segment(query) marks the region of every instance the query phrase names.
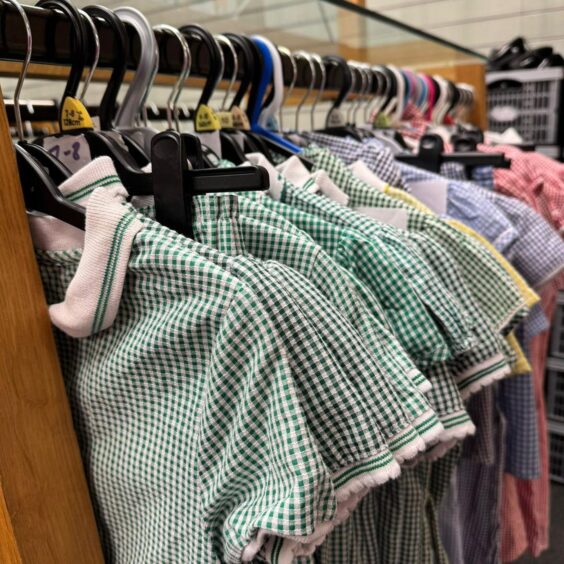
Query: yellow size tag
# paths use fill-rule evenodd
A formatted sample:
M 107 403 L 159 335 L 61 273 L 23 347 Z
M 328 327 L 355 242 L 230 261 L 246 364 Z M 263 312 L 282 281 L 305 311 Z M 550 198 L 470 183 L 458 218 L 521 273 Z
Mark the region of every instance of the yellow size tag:
M 233 106 L 231 111 L 233 118 L 233 124 L 234 128 L 244 130 L 250 130 L 250 123 L 246 114 L 244 110 L 237 106 Z
M 373 122 L 373 126 L 377 128 L 389 128 L 391 124 L 391 120 L 390 117 L 385 114 L 381 112 L 374 116 Z
M 233 116 L 231 112 L 229 111 L 221 111 L 216 113 L 216 114 L 220 121 L 221 126 L 222 130 L 224 128 L 232 128 L 234 127 Z
M 222 129 L 221 127 L 220 121 L 215 112 L 209 106 L 205 105 L 200 105 L 197 109 L 196 113 L 195 122 L 195 128 L 196 132 L 208 132 Z
M 60 120 L 61 132 L 79 129 L 93 129 L 94 125 L 90 116 L 87 110 L 80 100 L 67 96 L 64 100 L 60 116 Z

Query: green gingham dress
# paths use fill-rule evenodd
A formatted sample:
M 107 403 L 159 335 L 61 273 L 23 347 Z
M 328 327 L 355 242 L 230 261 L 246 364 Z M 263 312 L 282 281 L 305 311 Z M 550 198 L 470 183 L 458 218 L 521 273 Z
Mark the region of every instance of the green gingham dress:
M 308 539 L 317 528 L 334 518 L 337 505 L 335 486 L 307 424 L 296 382 L 280 335 L 260 300 L 246 284 L 216 265 L 172 241 L 167 230 L 143 221 L 123 201 L 125 190 L 116 186 L 95 190 L 88 203 L 84 249 L 38 250 L 37 254 L 52 319 L 66 331 L 55 330 L 61 363 L 107 559 L 116 562 L 238 562 L 275 547 L 274 537 L 280 536 L 290 540 L 277 550 L 276 557 L 291 549 L 292 538 Z M 57 240 L 50 224 L 43 239 L 37 224 L 33 229 L 36 242 L 50 238 L 53 249 L 70 238 L 63 233 Z M 112 309 L 117 296 L 119 307 Z
M 457 378 L 464 388 L 464 396 L 468 397 L 483 386 L 508 375 L 510 358 L 505 358 L 501 351 L 508 352 L 504 342 L 498 335 L 507 333 L 526 316 L 528 310 L 520 293 L 511 279 L 490 254 L 471 239 L 437 218 L 419 212 L 360 181 L 341 161 L 323 149 L 308 149 L 309 153 L 320 167 L 330 172 L 331 178 L 350 195 L 349 205 L 354 206 L 360 203 L 365 207 L 402 208 L 408 215 L 408 232 L 399 230 L 367 218 L 359 228 L 366 234 L 378 234 L 392 244 L 401 245 L 408 241 L 415 244 L 449 290 L 455 293 L 465 308 L 474 318 L 474 322 L 481 334 L 478 346 L 449 367 L 457 373 Z M 453 279 L 464 280 L 464 283 L 453 283 Z
M 459 439 L 474 432 L 474 427 L 465 409 L 455 381 L 449 373 L 444 362 L 426 363 L 427 368 L 425 373 L 434 384 L 428 395 L 432 407 L 437 412 L 446 432 L 441 435 L 441 441 L 451 447 L 453 439 Z M 294 188 L 296 208 L 266 199 L 261 199 L 262 203 L 277 211 L 289 219 L 296 221 L 298 217 L 307 215 L 297 209 L 303 202 L 313 209 L 320 205 L 320 214 L 329 214 L 342 211 L 335 203 L 311 194 L 304 193 L 301 199 L 302 192 Z M 318 242 L 331 253 L 340 238 L 339 228 L 309 214 L 312 219 L 311 223 L 301 223 L 297 226 L 307 229 L 309 234 L 319 238 Z M 384 284 L 391 295 L 388 300 L 393 308 L 397 293 L 401 287 L 405 287 L 405 281 L 408 277 L 395 279 L 396 284 L 390 284 L 390 276 L 380 276 L 370 260 L 359 260 L 360 268 L 366 268 L 368 272 L 366 280 L 369 284 Z M 401 342 L 404 333 L 413 331 L 412 327 L 399 324 L 396 329 Z M 279 192 L 282 198 L 289 192 L 292 186 L 286 181 Z M 405 302 L 409 311 L 417 312 L 417 301 Z M 361 240 L 365 244 L 371 243 L 360 235 L 355 235 L 353 239 Z M 345 215 L 356 215 L 345 208 Z M 463 326 L 465 318 L 460 318 L 458 325 Z M 459 327 L 451 327 L 454 334 L 459 331 Z M 383 261 L 383 268 L 387 268 L 389 261 Z M 359 252 L 359 258 L 366 257 L 364 252 Z M 342 256 L 336 255 L 337 262 L 343 260 Z M 354 269 L 354 275 L 359 276 L 358 269 Z M 439 331 L 435 326 L 435 335 L 439 335 Z M 373 257 L 377 261 L 381 259 L 377 255 Z M 439 451 L 444 453 L 445 445 Z M 331 235 L 334 231 L 338 232 L 336 236 Z M 420 324 L 424 327 L 423 322 L 419 317 Z M 350 262 L 344 266 L 351 267 Z
M 480 305 L 490 318 L 496 331 L 508 334 L 528 313 L 522 297 L 508 274 L 490 254 L 474 240 L 435 216 L 425 214 L 359 180 L 346 166 L 342 161 L 324 149 L 311 147 L 304 152 L 315 161 L 317 167 L 326 171 L 334 182 L 349 196 L 348 204 L 350 208 L 364 207 L 405 209 L 408 215 L 408 231 L 422 232 L 436 241 L 455 258 L 461 269 L 466 280 Z

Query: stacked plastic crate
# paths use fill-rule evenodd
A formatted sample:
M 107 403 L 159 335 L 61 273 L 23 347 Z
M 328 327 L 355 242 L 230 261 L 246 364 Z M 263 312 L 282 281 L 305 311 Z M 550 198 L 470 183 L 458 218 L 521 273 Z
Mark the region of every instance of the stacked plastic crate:
M 564 140 L 564 108 L 562 102 L 564 94 L 562 86 L 564 75 L 564 68 L 556 67 L 540 69 L 517 70 L 490 72 L 486 74 L 488 97 L 488 110 L 489 130 L 502 132 L 509 128 L 515 128 L 526 144 L 535 144 L 537 150 L 551 157 L 562 160 Z

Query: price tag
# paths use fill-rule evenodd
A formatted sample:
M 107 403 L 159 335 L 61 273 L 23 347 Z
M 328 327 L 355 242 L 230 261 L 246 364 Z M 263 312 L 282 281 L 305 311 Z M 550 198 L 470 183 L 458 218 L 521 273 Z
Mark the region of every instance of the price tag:
M 221 141 L 219 129 L 215 131 L 203 132 L 197 132 L 196 134 L 200 140 L 202 144 L 208 148 L 216 154 L 221 159 Z
M 250 123 L 247 116 L 245 111 L 237 106 L 233 106 L 231 111 L 233 118 L 233 124 L 234 128 L 244 130 L 250 130 Z
M 84 136 L 83 134 L 78 135 L 64 135 L 57 137 L 45 137 L 42 141 L 43 147 L 56 158 L 64 164 L 70 171 L 74 173 L 87 164 L 92 160 L 89 146 Z
M 197 108 L 195 120 L 195 132 L 207 132 L 216 131 L 221 129 L 220 121 L 213 109 L 203 103 Z
M 233 114 L 229 111 L 221 111 L 216 113 L 216 114 L 220 121 L 221 126 L 222 130 L 223 128 L 227 128 L 232 129 L 234 126 L 233 118 Z
M 61 129 L 61 132 L 79 129 L 93 129 L 94 125 L 88 112 L 80 100 L 67 96 L 64 100 L 59 120 Z

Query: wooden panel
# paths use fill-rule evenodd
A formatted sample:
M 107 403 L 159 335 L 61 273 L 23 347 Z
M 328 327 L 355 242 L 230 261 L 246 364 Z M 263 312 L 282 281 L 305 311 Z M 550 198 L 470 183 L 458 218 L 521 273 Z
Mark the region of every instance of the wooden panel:
M 2 188 L 0 192 L 0 254 L 2 261 L 0 272 L 0 446 L 0 477 L 5 505 L 0 506 L 0 544 L 11 559 L 2 562 L 18 562 L 16 544 L 23 564 L 103 564 L 103 559 L 86 482 L 57 356 L 46 305 L 28 227 L 14 153 L 3 102 L 0 95 L 0 168 L 2 175 Z
M 355 37 L 365 38 L 367 22 L 355 12 L 340 9 L 337 12 L 337 28 L 338 32 L 337 43 L 338 54 L 348 60 L 365 61 L 369 62 L 365 47 L 350 47 L 348 38 Z M 365 8 L 365 0 L 350 0 L 351 3 Z
M 0 490 L 0 561 L 4 564 L 22 564 L 22 562 L 17 545 L 16 540 L 4 498 L 3 491 Z

